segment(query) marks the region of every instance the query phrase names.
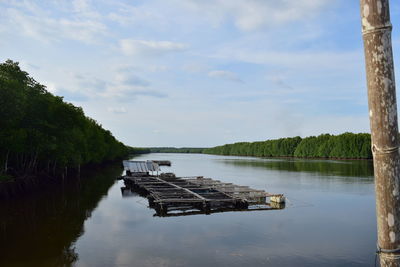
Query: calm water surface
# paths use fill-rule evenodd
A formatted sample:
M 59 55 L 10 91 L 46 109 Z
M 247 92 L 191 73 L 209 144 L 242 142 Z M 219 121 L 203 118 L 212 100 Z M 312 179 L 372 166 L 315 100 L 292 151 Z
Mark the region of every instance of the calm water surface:
M 120 189 L 124 182 L 113 180 L 123 172 L 119 165 L 110 166 L 98 171 L 85 174 L 79 182 L 72 182 L 61 188 L 49 190 L 43 194 L 16 201 L 11 204 L 0 204 L 1 219 L 0 223 L 0 266 L 203 266 L 373 266 L 375 257 L 376 229 L 372 163 L 368 161 L 347 161 L 267 159 L 189 154 L 148 154 L 135 158 L 142 160 L 150 159 L 171 160 L 173 167 L 163 167 L 163 171 L 172 172 L 182 176 L 201 175 L 241 185 L 246 185 L 273 193 L 284 193 L 289 200 L 284 210 L 244 212 L 234 212 L 178 217 L 153 217 L 155 211 L 147 207 L 147 200 L 139 196 L 122 197 Z

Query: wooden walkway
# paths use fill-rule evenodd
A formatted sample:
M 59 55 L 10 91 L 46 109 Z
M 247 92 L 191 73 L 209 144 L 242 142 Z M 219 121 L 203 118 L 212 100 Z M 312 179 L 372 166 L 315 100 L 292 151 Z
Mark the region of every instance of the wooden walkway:
M 148 175 L 142 176 L 124 176 L 123 178 L 126 186 L 131 189 L 148 198 L 150 207 L 156 209 L 156 216 L 177 216 L 199 214 L 207 214 L 216 212 L 231 211 L 245 211 L 260 210 L 281 209 L 283 205 L 274 205 L 266 206 L 266 197 L 276 196 L 261 190 L 252 189 L 246 186 L 240 186 L 230 183 L 226 183 L 208 178 L 198 177 L 190 177 L 180 178 L 170 173 L 154 176 Z M 263 204 L 263 207 L 249 209 L 249 205 L 256 205 Z

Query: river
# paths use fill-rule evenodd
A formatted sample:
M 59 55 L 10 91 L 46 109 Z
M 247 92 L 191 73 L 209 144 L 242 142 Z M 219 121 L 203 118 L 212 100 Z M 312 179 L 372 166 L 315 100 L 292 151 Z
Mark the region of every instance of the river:
M 84 173 L 79 181 L 67 181 L 64 186 L 49 189 L 42 193 L 0 205 L 1 218 L 0 231 L 0 266 L 303 266 L 373 266 L 375 261 L 376 232 L 375 204 L 372 161 L 307 160 L 297 159 L 271 159 L 193 154 L 144 154 L 134 160 L 171 160 L 172 167 L 161 167 L 164 172 L 173 172 L 178 176 L 188 176 L 199 175 L 267 191 L 273 193 L 284 193 L 288 200 L 285 208 L 281 210 L 242 212 L 232 212 L 176 217 L 153 217 L 155 211 L 147 207 L 148 203 L 146 199 L 135 194 L 124 198 L 121 193 L 122 182 L 114 179 L 123 172 L 119 164 L 111 165 L 100 170 Z

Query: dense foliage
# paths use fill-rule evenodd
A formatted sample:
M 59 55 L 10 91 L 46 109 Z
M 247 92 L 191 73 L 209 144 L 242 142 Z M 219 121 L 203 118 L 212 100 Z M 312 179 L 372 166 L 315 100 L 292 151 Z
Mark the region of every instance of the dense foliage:
M 226 155 L 255 156 L 262 157 L 290 157 L 313 158 L 341 158 L 364 159 L 368 159 L 372 158 L 370 146 L 371 146 L 370 135 L 365 133 L 353 134 L 355 133 L 345 133 L 340 135 L 334 135 L 326 134 L 304 138 L 299 137 L 285 138 L 256 142 L 241 142 L 232 144 L 228 144 L 206 149 L 203 152 L 209 154 Z
M 0 180 L 12 177 L 24 177 L 41 173 L 46 174 L 59 175 L 63 174 L 70 168 L 78 169 L 82 164 L 98 163 L 122 157 L 128 153 L 128 148 L 123 144 L 114 138 L 110 131 L 104 129 L 94 120 L 85 116 L 82 109 L 64 101 L 62 97 L 56 96 L 47 91 L 45 87 L 37 82 L 19 67 L 18 63 L 9 60 L 0 65 Z
M 132 147 L 128 147 L 128 153 L 132 155 L 133 154 L 144 154 L 151 153 L 151 152 L 150 148 L 146 148 Z
M 206 148 L 195 148 L 185 147 L 181 148 L 169 147 L 151 147 L 153 148 L 149 148 L 151 153 L 203 153 L 203 150 Z

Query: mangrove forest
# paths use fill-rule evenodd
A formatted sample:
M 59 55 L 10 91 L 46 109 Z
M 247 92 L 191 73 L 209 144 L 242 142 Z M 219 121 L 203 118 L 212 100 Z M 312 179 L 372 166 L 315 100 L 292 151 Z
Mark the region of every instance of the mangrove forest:
M 0 182 L 26 179 L 30 178 L 39 179 L 43 177 L 64 177 L 70 171 L 79 171 L 82 165 L 97 164 L 121 158 L 130 153 L 135 153 L 136 149 L 127 147 L 113 136 L 111 132 L 103 128 L 98 122 L 86 116 L 81 108 L 64 101 L 62 97 L 54 95 L 46 90 L 45 86 L 36 81 L 26 72 L 22 70 L 17 62 L 8 60 L 0 65 Z
M 241 142 L 213 147 L 213 148 L 204 149 L 202 153 L 221 155 L 252 156 L 261 157 L 287 157 L 310 158 L 329 158 L 352 159 L 372 159 L 371 146 L 371 141 L 370 134 L 364 133 L 344 133 L 339 135 L 324 134 L 317 136 L 312 136 L 304 138 L 298 137 L 284 138 L 255 142 Z

